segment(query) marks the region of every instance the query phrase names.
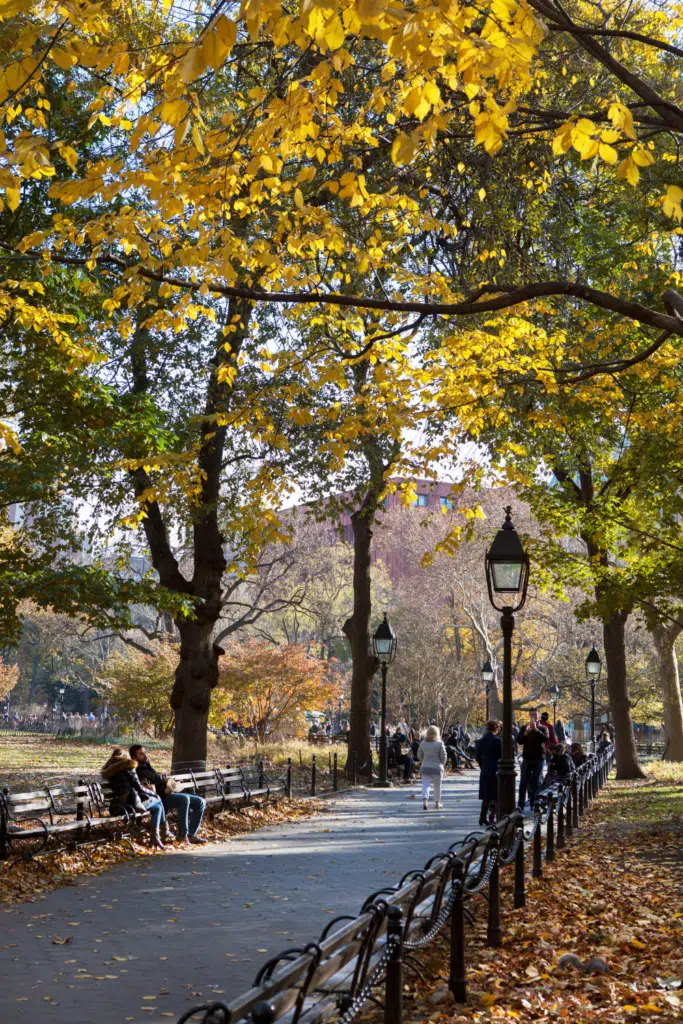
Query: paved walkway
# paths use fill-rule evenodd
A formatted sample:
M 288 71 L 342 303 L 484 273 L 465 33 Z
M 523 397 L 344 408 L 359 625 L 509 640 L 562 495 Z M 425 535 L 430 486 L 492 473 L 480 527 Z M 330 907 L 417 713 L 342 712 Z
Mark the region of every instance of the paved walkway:
M 445 780 L 445 811 L 423 811 L 417 786 L 385 790 L 359 790 L 335 799 L 323 815 L 288 825 L 277 825 L 230 841 L 161 857 L 141 858 L 30 903 L 0 910 L 0 969 L 3 1024 L 43 1018 L 57 1024 L 123 1024 L 131 1021 L 161 1024 L 215 994 L 228 1000 L 249 987 L 260 964 L 284 948 L 316 939 L 322 927 L 337 914 L 358 913 L 365 896 L 394 882 L 477 826 L 479 804 L 477 798 L 478 772 Z M 71 936 L 67 945 L 54 942 Z

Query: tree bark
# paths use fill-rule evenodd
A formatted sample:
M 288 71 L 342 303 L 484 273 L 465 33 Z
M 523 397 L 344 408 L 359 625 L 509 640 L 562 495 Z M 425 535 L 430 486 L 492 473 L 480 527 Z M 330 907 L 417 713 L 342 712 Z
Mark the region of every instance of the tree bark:
M 678 762 L 683 761 L 683 706 L 677 657 L 675 647 L 676 639 L 683 628 L 683 624 L 676 622 L 659 623 L 651 630 L 659 662 L 660 681 L 664 711 L 664 725 L 666 740 L 664 760 Z
M 607 675 L 607 687 L 610 705 L 610 711 L 615 731 L 617 779 L 633 779 L 644 778 L 645 774 L 639 765 L 631 713 L 631 704 L 626 669 L 625 636 L 625 625 L 629 614 L 625 611 L 617 611 L 603 621 L 603 635 Z
M 223 650 L 212 642 L 212 634 L 224 606 L 223 577 L 227 565 L 223 549 L 224 541 L 219 519 L 223 462 L 227 433 L 226 427 L 216 423 L 216 413 L 228 410 L 232 395 L 231 385 L 219 379 L 221 365 L 238 356 L 247 333 L 252 310 L 248 302 L 230 302 L 229 317 L 240 319 L 240 329 L 231 335 L 230 352 L 226 350 L 223 336 L 218 334 L 204 406 L 204 419 L 199 428 L 197 466 L 201 480 L 201 490 L 192 509 L 192 550 L 193 572 L 190 580 L 184 575 L 170 545 L 164 508 L 158 501 L 147 497 L 154 490 L 153 482 L 143 465 L 129 472 L 134 491 L 144 512 L 143 525 L 153 565 L 163 587 L 193 600 L 195 617 L 176 616 L 174 620 L 180 635 L 181 653 L 169 702 L 175 713 L 173 762 L 204 761 L 207 753 L 207 727 L 212 691 L 218 681 L 218 659 Z M 131 340 L 130 355 L 134 396 L 145 395 L 150 387 L 147 353 L 152 340 L 142 318 Z
M 176 670 L 171 702 L 175 715 L 173 763 L 206 760 L 207 750 L 207 731 L 211 694 L 218 681 L 218 657 L 221 650 L 212 643 L 213 621 L 190 621 L 179 626 L 181 640 L 180 649 L 180 659 Z
M 372 767 L 372 755 L 370 739 L 370 722 L 372 681 L 378 666 L 378 660 L 370 652 L 371 584 L 371 556 L 373 507 L 365 503 L 351 515 L 354 543 L 353 578 L 354 601 L 352 614 L 344 624 L 343 629 L 351 648 L 352 666 L 350 729 L 348 747 L 348 756 L 345 772 L 350 779 L 353 772 L 353 755 L 355 751 L 359 773 L 371 777 Z

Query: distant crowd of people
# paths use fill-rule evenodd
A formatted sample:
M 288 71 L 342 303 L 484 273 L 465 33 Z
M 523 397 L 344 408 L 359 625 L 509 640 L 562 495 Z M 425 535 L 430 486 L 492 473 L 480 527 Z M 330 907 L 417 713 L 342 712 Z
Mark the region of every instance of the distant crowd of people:
M 58 707 L 50 709 L 46 707 L 37 713 L 19 709 L 12 712 L 5 711 L 2 717 L 3 728 L 12 731 L 58 733 L 79 735 L 85 732 L 114 732 L 117 727 L 117 721 L 108 714 L 80 713 L 62 710 Z
M 479 798 L 481 802 L 480 825 L 495 821 L 496 813 L 499 762 L 502 756 L 501 722 L 490 720 L 476 741 L 460 723 L 451 726 L 442 737 L 434 722 L 425 729 L 416 720 L 410 724 L 402 720 L 386 728 L 388 765 L 401 773 L 403 783 L 410 784 L 418 768 L 422 782 L 423 808 L 427 810 L 432 790 L 436 807 L 441 808 L 441 780 L 447 765 L 457 771 L 473 766 L 475 761 L 480 767 Z M 521 758 L 518 805 L 521 810 L 529 803 L 532 807 L 542 782 L 564 777 L 587 760 L 582 744 L 571 741 L 571 733 L 560 718 L 552 725 L 548 712 L 531 711 L 527 724 L 513 724 L 514 755 Z M 598 738 L 597 749 L 600 753 L 613 742 L 614 729 L 608 725 Z M 377 741 L 381 727 L 374 721 L 370 728 L 371 737 Z

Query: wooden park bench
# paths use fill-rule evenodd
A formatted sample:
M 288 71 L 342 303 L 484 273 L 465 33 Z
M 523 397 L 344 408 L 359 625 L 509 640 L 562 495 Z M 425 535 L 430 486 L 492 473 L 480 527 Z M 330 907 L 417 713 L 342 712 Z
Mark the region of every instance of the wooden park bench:
M 0 795 L 0 860 L 16 855 L 16 860 L 27 860 L 44 853 L 61 851 L 107 842 L 125 842 L 131 845 L 131 833 L 148 817 L 149 811 L 134 812 L 132 808 L 114 804 L 111 788 L 106 782 L 96 781 L 88 783 L 80 780 L 76 786 L 46 787 L 29 793 L 12 793 L 6 788 Z M 251 765 L 212 769 L 172 775 L 177 791 L 196 794 L 205 798 L 210 814 L 220 813 L 226 809 L 247 806 L 256 798 L 267 801 L 274 797 L 291 794 L 291 783 L 287 775 L 275 778 L 268 777 L 261 762 Z

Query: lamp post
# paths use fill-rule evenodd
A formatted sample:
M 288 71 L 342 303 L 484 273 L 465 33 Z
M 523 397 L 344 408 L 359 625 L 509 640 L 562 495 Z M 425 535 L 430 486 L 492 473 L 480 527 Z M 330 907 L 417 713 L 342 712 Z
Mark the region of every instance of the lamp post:
M 529 559 L 511 520 L 511 505 L 505 508 L 506 515 L 503 527 L 498 532 L 486 556 L 485 562 L 489 599 L 495 610 L 501 612 L 501 626 L 504 644 L 503 673 L 503 746 L 498 775 L 498 818 L 512 813 L 515 807 L 515 780 L 516 776 L 512 729 L 512 702 L 511 647 L 514 628 L 514 613 L 522 608 L 526 600 L 529 574 Z M 494 595 L 511 595 L 511 603 L 496 603 Z M 520 595 L 517 601 L 513 595 Z
M 384 617 L 373 636 L 373 651 L 380 663 L 382 681 L 381 702 L 381 718 L 379 752 L 379 778 L 373 785 L 383 788 L 388 788 L 392 785 L 388 782 L 387 762 L 386 709 L 386 684 L 388 664 L 394 661 L 397 645 L 397 638 L 388 621 L 386 612 Z
M 557 704 L 561 694 L 559 687 L 554 683 L 550 688 L 549 693 L 553 707 L 553 726 L 555 726 L 557 721 L 556 710 Z
M 591 741 L 594 746 L 595 740 L 595 688 L 601 674 L 602 663 L 594 643 L 586 658 L 585 665 L 586 675 L 591 687 Z
M 485 685 L 486 701 L 486 721 L 488 722 L 490 715 L 490 688 L 494 677 L 494 673 L 490 662 L 487 658 L 482 667 L 481 672 L 482 679 Z

